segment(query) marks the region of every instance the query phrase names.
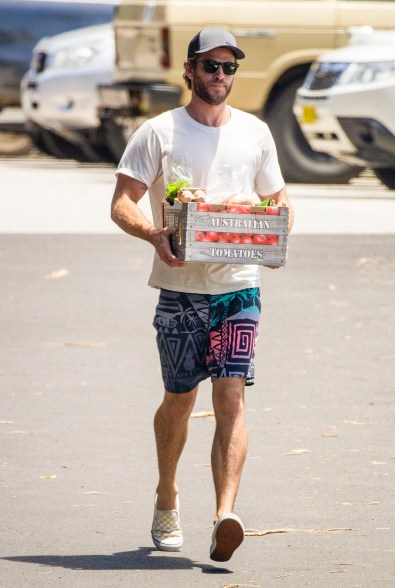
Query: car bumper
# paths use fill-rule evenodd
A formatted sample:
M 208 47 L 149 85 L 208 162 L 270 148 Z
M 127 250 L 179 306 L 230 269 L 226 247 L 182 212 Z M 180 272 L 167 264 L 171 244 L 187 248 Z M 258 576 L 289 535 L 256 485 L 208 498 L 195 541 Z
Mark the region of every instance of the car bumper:
M 72 76 L 67 74 L 49 75 L 42 74 L 35 76 L 25 76 L 21 85 L 21 100 L 24 113 L 27 119 L 35 122 L 41 126 L 50 129 L 97 128 L 100 123 L 98 116 L 99 97 L 97 90 L 97 85 L 111 79 L 112 72 L 104 72 L 89 74 L 89 71 L 84 75 L 80 74 Z
M 395 167 L 395 136 L 382 124 L 375 119 L 361 118 L 349 118 L 341 117 L 339 122 L 343 130 L 356 150 L 355 153 L 356 157 L 366 162 L 373 167 Z
M 392 98 L 395 93 L 395 88 L 388 86 L 368 90 L 364 86 L 360 86 L 358 91 L 352 91 L 345 87 L 336 87 L 330 92 L 313 92 L 302 89 L 298 92 L 294 105 L 294 113 L 306 138 L 313 150 L 326 153 L 353 165 L 380 167 L 394 166 L 395 146 L 395 121 Z
M 325 153 L 337 158 L 341 158 L 345 155 L 349 156 L 356 155 L 356 149 L 341 126 L 337 119 L 325 105 L 323 101 L 314 100 L 310 99 L 306 101 L 297 97 L 293 108 L 295 116 L 308 143 L 314 151 Z
M 152 83 L 133 81 L 114 84 L 105 84 L 99 85 L 100 105 L 100 114 L 101 118 L 106 118 L 110 113 L 115 111 L 121 114 L 123 113 L 127 116 L 153 116 L 160 113 L 179 106 L 182 92 L 181 88 L 165 84 L 162 82 Z

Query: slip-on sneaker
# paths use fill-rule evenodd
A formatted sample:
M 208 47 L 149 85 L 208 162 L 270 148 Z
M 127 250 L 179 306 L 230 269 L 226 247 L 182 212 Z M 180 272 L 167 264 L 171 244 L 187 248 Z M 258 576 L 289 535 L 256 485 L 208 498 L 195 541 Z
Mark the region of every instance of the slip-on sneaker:
M 212 535 L 212 542 L 210 550 L 210 558 L 215 561 L 221 562 L 228 561 L 232 556 L 235 550 L 240 546 L 244 539 L 244 528 L 241 519 L 236 515 L 232 513 L 228 513 L 221 516 L 216 523 Z
M 152 524 L 151 533 L 154 545 L 161 551 L 179 551 L 183 543 L 183 536 L 179 516 L 179 508 L 178 495 L 177 497 L 176 510 L 159 510 L 157 507 L 157 494 L 155 497 L 153 522 Z

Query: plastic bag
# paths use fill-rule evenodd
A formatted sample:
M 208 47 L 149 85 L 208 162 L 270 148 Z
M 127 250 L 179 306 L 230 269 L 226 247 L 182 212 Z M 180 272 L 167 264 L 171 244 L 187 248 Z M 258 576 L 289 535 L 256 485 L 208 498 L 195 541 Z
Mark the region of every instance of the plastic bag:
M 172 204 L 173 204 L 180 188 L 192 187 L 192 174 L 191 170 L 192 168 L 189 156 L 184 156 L 177 159 L 169 159 L 165 158 L 163 162 L 163 170 L 166 195 L 166 200 Z
M 225 164 L 220 168 L 216 170 L 214 174 L 209 179 L 206 194 L 208 202 L 216 204 L 229 202 L 243 204 L 259 203 L 259 198 L 250 188 L 250 181 L 248 168 L 244 163 L 230 165 Z

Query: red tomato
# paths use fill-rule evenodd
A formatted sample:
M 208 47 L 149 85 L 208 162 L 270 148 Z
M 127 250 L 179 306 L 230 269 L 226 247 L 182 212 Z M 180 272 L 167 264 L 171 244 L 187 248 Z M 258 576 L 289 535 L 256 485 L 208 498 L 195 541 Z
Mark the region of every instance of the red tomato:
M 252 244 L 252 235 L 244 234 L 242 235 L 241 236 L 241 243 L 244 244 Z
M 254 234 L 253 237 L 253 244 L 258 245 L 263 245 L 267 244 L 267 235 L 259 234 Z
M 233 204 L 228 206 L 226 211 L 230 213 L 235 213 L 240 214 L 240 213 L 244 214 L 252 212 L 251 211 L 251 206 L 249 205 L 235 205 Z
M 239 234 L 233 233 L 230 236 L 230 241 L 231 243 L 240 244 L 241 242 L 241 236 Z
M 202 212 L 209 212 L 211 209 L 211 207 L 209 203 L 203 202 L 205 203 L 198 203 L 197 206 L 197 211 Z
M 233 234 L 229 232 L 220 232 L 219 235 L 218 242 L 231 242 L 231 239 Z
M 195 241 L 204 241 L 205 239 L 205 233 L 202 231 L 196 231 L 195 236 Z
M 276 215 L 276 216 L 280 215 L 280 208 L 278 207 L 273 206 L 264 207 L 266 208 L 266 214 L 271 215 Z
M 267 244 L 270 245 L 278 245 L 279 241 L 279 236 L 277 235 L 266 235 L 267 240 Z
M 218 240 L 219 234 L 218 232 L 207 231 L 206 234 L 207 241 L 208 240 L 214 242 L 215 242 Z

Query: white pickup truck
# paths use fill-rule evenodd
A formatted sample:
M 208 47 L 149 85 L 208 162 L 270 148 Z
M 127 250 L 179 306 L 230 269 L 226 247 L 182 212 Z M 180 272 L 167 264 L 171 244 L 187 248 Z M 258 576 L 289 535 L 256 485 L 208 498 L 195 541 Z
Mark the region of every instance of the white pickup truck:
M 294 106 L 294 111 L 303 132 L 312 149 L 323 152 L 352 165 L 358 165 L 362 168 L 370 167 L 383 184 L 393 191 L 395 187 L 395 31 L 367 31 L 362 35 L 354 39 L 350 46 L 325 53 L 312 66 L 303 86 L 298 90 Z

